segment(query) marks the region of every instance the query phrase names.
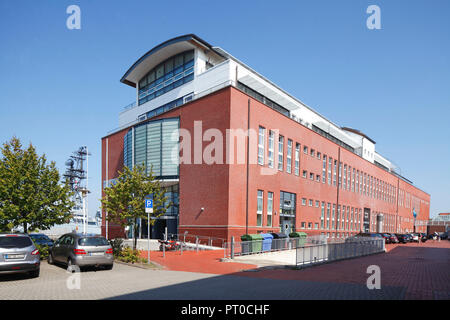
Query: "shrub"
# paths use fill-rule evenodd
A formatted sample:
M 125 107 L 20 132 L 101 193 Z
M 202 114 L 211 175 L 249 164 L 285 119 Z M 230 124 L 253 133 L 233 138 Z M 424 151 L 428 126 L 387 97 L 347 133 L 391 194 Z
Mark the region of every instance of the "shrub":
M 128 263 L 135 263 L 140 261 L 141 260 L 140 256 L 140 252 L 137 250 L 133 250 L 132 248 L 126 247 L 122 249 L 118 255 L 118 260 Z
M 113 250 L 113 253 L 114 257 L 119 257 L 121 252 L 123 248 L 123 239 L 117 238 L 109 241 L 111 246 Z
M 40 259 L 43 260 L 48 258 L 49 252 L 49 247 L 47 245 L 43 245 L 35 244 L 36 247 L 39 251 L 40 255 Z

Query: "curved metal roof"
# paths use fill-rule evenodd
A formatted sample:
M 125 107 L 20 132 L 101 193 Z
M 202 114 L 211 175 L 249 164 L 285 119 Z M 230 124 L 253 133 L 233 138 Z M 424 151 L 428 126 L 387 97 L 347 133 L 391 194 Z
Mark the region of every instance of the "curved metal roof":
M 183 48 L 182 42 L 191 47 L 198 46 L 202 46 L 217 53 L 219 55 L 223 57 L 221 53 L 214 50 L 212 46 L 208 43 L 194 34 L 187 34 L 185 35 L 179 36 L 168 40 L 156 46 L 150 50 L 146 53 L 133 64 L 122 77 L 120 81 L 128 85 L 135 87 L 138 80 L 139 72 L 137 72 L 143 64 L 148 63 L 150 57 L 165 50 L 169 52 L 172 47 L 175 51 L 179 48 Z M 188 46 L 184 46 L 185 49 Z

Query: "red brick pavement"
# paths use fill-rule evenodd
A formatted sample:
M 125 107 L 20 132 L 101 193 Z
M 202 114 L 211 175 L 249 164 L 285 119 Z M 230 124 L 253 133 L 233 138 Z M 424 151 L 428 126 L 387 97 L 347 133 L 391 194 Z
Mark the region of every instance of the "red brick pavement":
M 381 272 L 381 285 L 402 287 L 406 289 L 406 299 L 450 299 L 450 241 L 429 241 L 425 243 L 414 243 L 386 245 L 387 252 L 380 254 L 319 265 L 301 270 L 282 269 L 264 270 L 256 272 L 241 272 L 250 269 L 256 269 L 255 265 L 219 261 L 223 256 L 223 251 L 202 251 L 198 252 L 186 251 L 182 255 L 178 252 L 167 252 L 164 259 L 161 252 L 151 252 L 151 260 L 170 270 L 218 274 L 230 274 L 242 276 L 288 280 L 298 280 L 318 282 L 365 284 L 369 275 L 366 268 L 371 265 L 379 265 Z M 142 252 L 143 257 L 147 256 L 147 252 Z

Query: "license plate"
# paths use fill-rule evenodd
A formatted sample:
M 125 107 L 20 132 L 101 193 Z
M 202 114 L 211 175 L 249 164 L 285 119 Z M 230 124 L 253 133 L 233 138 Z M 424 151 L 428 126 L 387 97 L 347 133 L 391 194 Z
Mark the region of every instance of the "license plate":
M 5 259 L 22 259 L 26 256 L 22 254 L 7 254 L 6 256 L 5 254 Z
M 99 256 L 105 254 L 102 252 L 91 252 L 90 255 L 93 256 Z

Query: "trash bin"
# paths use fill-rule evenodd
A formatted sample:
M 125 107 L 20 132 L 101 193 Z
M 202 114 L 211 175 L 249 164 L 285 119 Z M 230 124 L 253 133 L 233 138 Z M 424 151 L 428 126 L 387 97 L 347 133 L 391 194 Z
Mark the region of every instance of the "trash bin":
M 263 239 L 262 246 L 262 251 L 271 251 L 272 247 L 272 243 L 273 235 L 269 233 L 265 233 L 263 234 L 259 234 L 261 235 Z
M 283 233 L 270 233 L 273 235 L 272 248 L 274 250 L 278 250 L 285 249 L 287 240 L 287 235 Z
M 305 245 L 307 234 L 303 232 L 293 232 L 289 234 L 290 239 L 291 238 L 293 238 L 294 247 L 302 247 Z
M 257 253 L 262 251 L 262 247 L 263 237 L 259 234 L 247 234 L 242 236 L 241 235 L 242 247 L 242 254 Z

